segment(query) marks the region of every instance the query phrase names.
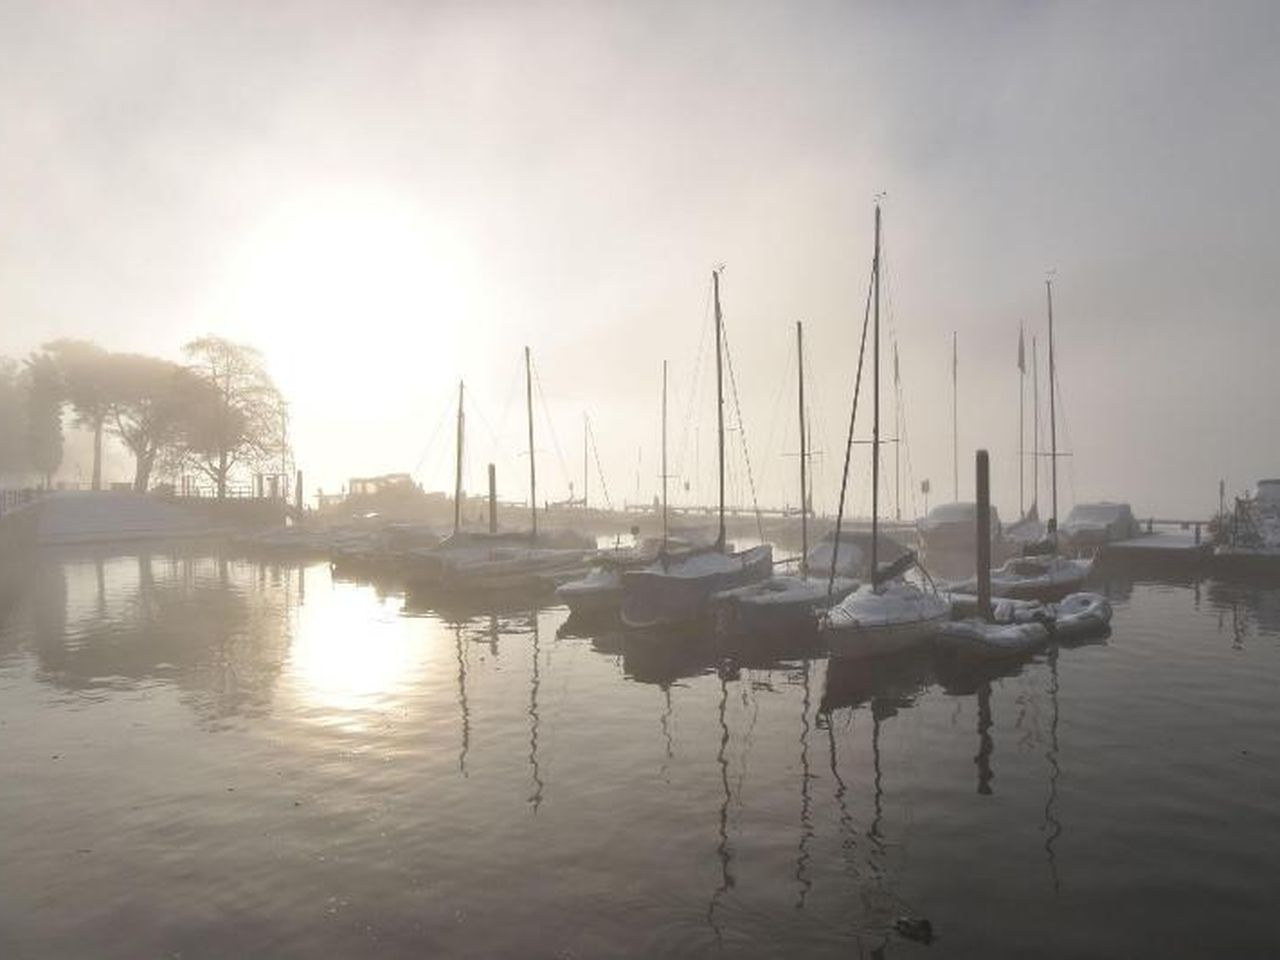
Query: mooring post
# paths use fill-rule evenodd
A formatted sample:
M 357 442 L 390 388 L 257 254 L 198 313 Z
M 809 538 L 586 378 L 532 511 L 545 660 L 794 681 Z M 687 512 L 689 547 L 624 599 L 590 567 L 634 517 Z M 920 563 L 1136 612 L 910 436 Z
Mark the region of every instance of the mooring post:
M 495 464 L 489 462 L 488 467 L 488 496 L 489 518 L 489 532 L 492 534 L 497 532 L 497 512 L 496 489 L 496 471 Z
M 976 454 L 977 546 L 977 566 L 978 616 L 989 622 L 991 618 L 991 550 L 989 471 L 989 456 L 987 450 L 978 450 Z
M 303 499 L 303 471 L 299 468 L 296 472 L 295 485 L 295 506 L 298 513 L 298 519 L 301 520 L 304 512 Z

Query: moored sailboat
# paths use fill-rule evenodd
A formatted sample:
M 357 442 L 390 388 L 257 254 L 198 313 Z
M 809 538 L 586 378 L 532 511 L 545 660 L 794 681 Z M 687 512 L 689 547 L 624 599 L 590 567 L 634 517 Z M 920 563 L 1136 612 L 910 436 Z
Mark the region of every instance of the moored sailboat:
M 698 625 L 708 619 L 712 594 L 766 578 L 773 572 L 772 547 L 766 544 L 739 552 L 728 551 L 726 544 L 725 511 L 725 441 L 723 375 L 723 322 L 719 293 L 719 269 L 712 270 L 716 358 L 718 461 L 718 532 L 715 546 L 711 550 L 674 554 L 664 548 L 653 565 L 643 569 L 625 571 L 622 576 L 622 599 L 620 615 L 624 626 L 632 630 L 659 631 Z
M 875 237 L 872 276 L 874 313 L 873 360 L 872 507 L 872 527 L 869 581 L 829 608 L 819 623 L 833 656 L 856 657 L 905 650 L 931 637 L 950 615 L 950 604 L 935 591 L 905 579 L 905 575 L 917 562 L 914 554 L 908 553 L 882 569 L 878 563 L 879 453 L 880 440 L 879 379 L 879 360 L 881 249 L 881 211 L 878 202 L 875 209 Z M 837 515 L 836 540 L 838 549 L 841 516 L 843 512 L 844 488 L 842 484 L 841 507 Z M 854 410 L 850 423 L 850 442 L 856 417 L 858 387 L 855 385 Z M 846 454 L 845 483 L 847 479 L 849 444 Z M 865 346 L 866 322 L 864 317 L 863 342 Z M 858 378 L 860 382 L 862 361 L 860 357 Z

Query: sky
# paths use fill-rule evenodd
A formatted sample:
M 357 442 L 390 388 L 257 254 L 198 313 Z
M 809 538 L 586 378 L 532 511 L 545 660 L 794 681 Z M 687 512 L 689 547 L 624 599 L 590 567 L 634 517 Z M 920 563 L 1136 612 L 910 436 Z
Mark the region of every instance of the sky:
M 540 3 L 53 3 L 0 1 L 0 355 L 20 356 L 65 335 L 179 359 L 184 342 L 211 331 L 258 347 L 289 402 L 292 440 L 309 489 L 337 490 L 348 477 L 411 470 L 428 488 L 450 488 L 457 382 L 467 383 L 467 487 L 478 490 L 492 459 L 503 498 L 525 497 L 523 346 L 535 359 L 540 500 L 581 492 L 584 413 L 593 425 L 592 499 L 650 500 L 660 483 L 662 361 L 670 361 L 668 469 L 677 503 L 714 497 L 710 269 L 723 263 L 722 301 L 732 360 L 731 494 L 750 501 L 743 437 L 758 501 L 771 506 L 798 501 L 795 322 L 804 321 L 818 507 L 835 503 L 869 276 L 874 198 L 884 195 L 882 435 L 904 437 L 886 450 L 884 496 L 892 512 L 896 453 L 906 516 L 923 510 L 919 482 L 930 479 L 930 504 L 953 499 L 951 340 L 956 337 L 959 498 L 973 498 L 973 450 L 991 450 L 994 499 L 1006 519 L 1019 511 L 1019 326 L 1038 341 L 1042 406 L 1047 406 L 1045 278 L 1053 272 L 1062 501 L 1124 499 L 1142 516 L 1203 517 L 1216 507 L 1220 478 L 1234 494 L 1280 472 L 1276 442 L 1280 131 L 1280 7 L 1270 3 Z M 868 453 L 856 445 L 850 484 L 854 513 L 869 509 Z M 889 352 L 897 344 L 904 430 L 898 428 Z M 871 432 L 869 367 L 856 434 Z

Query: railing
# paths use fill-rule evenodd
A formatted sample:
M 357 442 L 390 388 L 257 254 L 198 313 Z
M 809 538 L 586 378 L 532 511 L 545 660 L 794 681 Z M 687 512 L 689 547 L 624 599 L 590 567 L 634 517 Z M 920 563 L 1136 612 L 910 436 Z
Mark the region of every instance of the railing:
M 22 489 L 6 489 L 0 490 L 0 517 L 35 503 L 46 495 L 46 491 L 33 488 L 26 488 Z
M 1182 530 L 1194 529 L 1194 539 L 1196 546 L 1202 543 L 1202 528 L 1208 525 L 1208 521 L 1198 520 L 1182 520 L 1149 518 L 1144 521 L 1139 521 L 1144 528 L 1146 533 L 1150 534 L 1155 532 L 1154 528 L 1158 526 L 1167 527 L 1175 527 Z

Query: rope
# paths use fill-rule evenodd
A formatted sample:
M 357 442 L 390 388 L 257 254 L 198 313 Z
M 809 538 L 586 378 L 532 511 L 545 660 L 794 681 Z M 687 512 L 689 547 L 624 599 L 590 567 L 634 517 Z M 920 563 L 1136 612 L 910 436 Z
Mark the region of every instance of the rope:
M 721 327 L 725 356 L 729 372 L 740 437 L 754 512 L 755 512 L 760 540 L 764 542 L 763 522 L 758 503 L 750 459 L 745 436 L 745 425 L 742 417 L 736 380 L 728 339 L 727 330 L 722 323 Z
M 604 472 L 601 465 L 595 438 L 594 432 L 588 419 L 587 424 L 587 428 L 589 443 L 593 452 L 594 459 L 607 507 L 611 513 L 613 509 Z
M 837 511 L 831 564 L 828 585 L 828 598 L 832 596 L 839 554 L 839 540 L 846 497 L 850 461 L 853 447 L 856 416 L 865 356 L 865 350 L 870 314 L 874 274 L 868 284 L 863 324 L 851 414 L 849 424 L 840 493 Z M 872 582 L 874 587 L 875 571 L 872 571 Z
M 570 472 L 549 411 L 549 405 L 546 400 L 537 364 L 531 361 L 534 381 L 538 397 L 541 402 L 543 415 L 553 442 L 554 447 L 561 467 L 566 486 L 570 484 Z

